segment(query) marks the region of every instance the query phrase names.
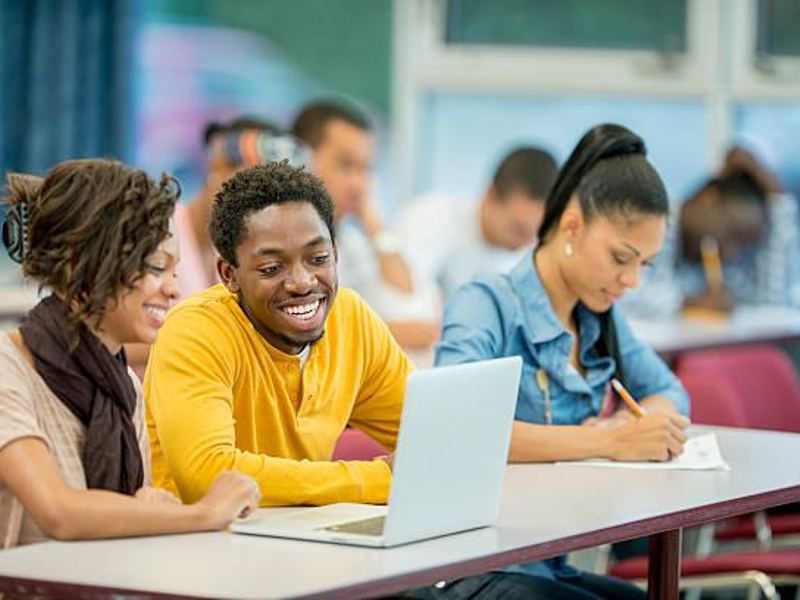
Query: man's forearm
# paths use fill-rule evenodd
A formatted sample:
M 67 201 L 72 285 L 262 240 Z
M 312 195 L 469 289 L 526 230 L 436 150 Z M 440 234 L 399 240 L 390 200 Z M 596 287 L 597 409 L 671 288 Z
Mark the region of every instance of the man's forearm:
M 414 287 L 412 278 L 408 267 L 400 254 L 378 254 L 379 264 L 382 279 L 388 285 L 400 292 L 409 294 L 414 292 Z
M 438 339 L 441 329 L 440 325 L 437 321 L 409 320 L 401 321 L 387 321 L 387 325 L 398 344 L 405 349 L 416 350 L 426 350 L 432 348 Z
M 207 452 L 189 449 L 182 460 L 176 460 L 171 469 L 184 501 L 195 501 L 204 495 L 222 470 L 239 471 L 254 478 L 261 488 L 261 506 L 320 505 L 341 502 L 349 502 L 382 504 L 387 501 L 391 478 L 391 471 L 384 461 L 362 461 L 344 462 L 297 460 L 254 453 L 233 449 L 226 451 Z M 190 457 L 204 456 L 208 458 L 192 461 Z M 197 468 L 196 461 L 204 465 L 202 469 Z
M 402 293 L 410 293 L 414 292 L 413 280 L 408 266 L 397 248 L 389 248 L 380 243 L 382 236 L 387 237 L 387 232 L 380 217 L 374 209 L 368 204 L 359 212 L 359 218 L 364 231 L 373 243 L 378 257 L 381 277 L 386 284 Z M 394 242 L 394 236 L 391 237 Z

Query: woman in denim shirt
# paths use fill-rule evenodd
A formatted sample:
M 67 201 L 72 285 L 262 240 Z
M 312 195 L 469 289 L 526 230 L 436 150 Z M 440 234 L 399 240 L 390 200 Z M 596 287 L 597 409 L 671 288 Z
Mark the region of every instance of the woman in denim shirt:
M 601 457 L 616 460 L 665 460 L 682 453 L 689 402 L 685 390 L 665 364 L 634 337 L 614 303 L 629 289 L 637 285 L 642 270 L 660 250 L 667 225 L 668 199 L 661 179 L 646 158 L 642 139 L 618 125 L 599 125 L 585 134 L 561 171 L 547 202 L 544 220 L 539 232 L 540 246 L 508 274 L 471 282 L 459 289 L 446 306 L 442 339 L 436 350 L 436 365 L 447 365 L 513 355 L 522 355 L 524 364 L 510 451 L 511 462 L 540 462 Z M 482 576 L 481 594 L 504 593 L 509 597 L 582 598 L 641 598 L 643 592 L 624 582 L 580 572 L 567 566 L 563 556 Z M 645 410 L 646 416 L 637 420 L 621 402 L 610 416 L 600 416 L 612 376 L 620 379 Z M 476 577 L 447 585 L 453 597 L 469 597 Z

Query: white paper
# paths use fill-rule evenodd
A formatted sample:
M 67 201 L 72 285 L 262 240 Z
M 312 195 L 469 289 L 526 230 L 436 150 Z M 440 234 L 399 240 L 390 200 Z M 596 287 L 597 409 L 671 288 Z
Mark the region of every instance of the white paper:
M 558 465 L 591 466 L 614 468 L 621 468 L 655 470 L 717 470 L 730 471 L 730 466 L 723 458 L 715 434 L 711 433 L 691 438 L 685 443 L 683 452 L 679 457 L 663 462 L 648 461 L 640 462 L 632 462 L 614 461 L 603 459 L 594 459 L 582 461 L 559 462 Z

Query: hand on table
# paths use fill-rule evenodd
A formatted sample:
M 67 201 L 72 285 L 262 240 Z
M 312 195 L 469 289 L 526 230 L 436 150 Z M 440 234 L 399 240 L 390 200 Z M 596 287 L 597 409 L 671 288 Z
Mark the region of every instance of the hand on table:
M 254 511 L 258 506 L 261 496 L 259 485 L 252 477 L 235 471 L 223 471 L 217 478 L 203 497 L 196 503 L 206 511 L 210 529 L 222 529 L 226 527 L 237 517 L 246 517 Z

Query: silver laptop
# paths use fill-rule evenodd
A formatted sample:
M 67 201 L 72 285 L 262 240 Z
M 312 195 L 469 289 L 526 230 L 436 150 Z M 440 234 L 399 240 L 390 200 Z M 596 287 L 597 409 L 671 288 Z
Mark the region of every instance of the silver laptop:
M 358 504 L 339 504 L 281 512 L 264 516 L 257 514 L 247 520 L 234 523 L 230 529 L 238 533 L 381 547 L 388 547 L 490 525 L 496 518 L 499 508 L 518 391 L 522 360 L 518 357 L 506 358 L 414 372 L 409 378 L 394 462 L 393 478 L 388 507 Z

